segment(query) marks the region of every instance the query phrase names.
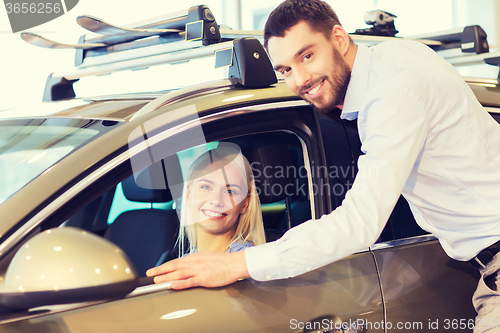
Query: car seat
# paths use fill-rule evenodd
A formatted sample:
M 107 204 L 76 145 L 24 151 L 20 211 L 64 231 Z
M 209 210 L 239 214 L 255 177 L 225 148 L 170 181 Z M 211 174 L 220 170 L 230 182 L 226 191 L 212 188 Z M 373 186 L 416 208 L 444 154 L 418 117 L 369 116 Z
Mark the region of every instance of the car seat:
M 145 275 L 146 270 L 164 262 L 176 256 L 175 245 L 177 238 L 179 226 L 178 217 L 174 209 L 158 209 L 152 207 L 154 203 L 165 203 L 173 200 L 170 190 L 165 185 L 163 189 L 150 189 L 154 186 L 144 186 L 144 184 L 166 184 L 163 164 L 159 161 L 141 172 L 126 179 L 122 183 L 123 193 L 129 201 L 150 203 L 151 208 L 130 210 L 121 213 L 108 228 L 103 236 L 120 247 L 128 255 L 141 277 Z
M 306 193 L 302 196 L 297 193 L 296 188 L 297 183 L 295 179 L 291 179 L 286 172 L 282 173 L 278 170 L 286 169 L 289 165 L 297 167 L 297 161 L 294 162 L 293 151 L 286 141 L 290 140 L 290 134 L 284 133 L 264 133 L 250 136 L 234 138 L 225 141 L 235 143 L 240 147 L 243 154 L 248 159 L 253 171 L 256 185 L 263 211 L 264 226 L 266 234 L 266 241 L 271 241 L 278 238 L 291 227 L 301 223 L 310 218 L 310 205 Z M 276 204 L 273 209 L 264 209 L 268 204 Z

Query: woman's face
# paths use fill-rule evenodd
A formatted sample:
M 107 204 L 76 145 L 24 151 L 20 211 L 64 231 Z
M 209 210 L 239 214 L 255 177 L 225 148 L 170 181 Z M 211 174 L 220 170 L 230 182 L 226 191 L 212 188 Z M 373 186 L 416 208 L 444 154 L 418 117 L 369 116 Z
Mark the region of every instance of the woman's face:
M 188 187 L 187 202 L 193 219 L 192 223 L 197 223 L 197 227 L 208 233 L 220 235 L 235 231 L 240 214 L 245 213 L 249 202 L 248 188 L 246 179 L 234 165 L 227 164 L 222 167 L 217 167 L 215 171 L 204 170 L 199 178 L 195 178 Z

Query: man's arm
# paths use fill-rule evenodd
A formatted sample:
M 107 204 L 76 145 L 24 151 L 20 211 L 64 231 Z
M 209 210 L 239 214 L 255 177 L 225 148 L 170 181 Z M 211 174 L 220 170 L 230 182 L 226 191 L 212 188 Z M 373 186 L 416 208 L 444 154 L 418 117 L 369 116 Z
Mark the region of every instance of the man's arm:
M 224 286 L 235 282 L 240 279 L 249 277 L 245 259 L 245 251 L 238 251 L 240 252 L 230 253 L 206 252 L 196 253 L 180 258 L 172 260 L 160 266 L 149 269 L 145 274 L 150 277 L 154 276 L 154 282 L 158 283 L 172 281 L 170 289 L 184 289 L 198 286 L 210 288 Z
M 362 149 L 366 154 L 360 157 L 358 163 L 359 171 L 352 187 L 347 193 L 342 205 L 332 212 L 316 220 L 308 221 L 288 230 L 285 235 L 276 241 L 248 249 L 245 256 L 248 271 L 252 278 L 261 281 L 288 278 L 311 271 L 369 247 L 376 241 L 384 227 L 418 159 L 426 138 L 427 130 L 426 113 L 421 103 L 403 88 L 389 87 L 374 92 L 365 98 L 366 103 L 359 115 L 358 124 L 363 145 Z
M 201 253 L 174 260 L 147 272 L 148 276 L 162 275 L 155 278 L 155 282 L 185 280 L 171 284 L 173 289 L 182 289 L 196 286 L 216 287 L 234 283 L 239 279 L 250 276 L 254 279 L 262 281 L 292 277 L 325 265 L 368 247 L 374 243 L 382 230 L 405 184 L 425 141 L 426 131 L 425 113 L 418 101 L 401 89 L 388 89 L 377 92 L 372 98 L 368 98 L 367 112 L 361 115 L 358 123 L 363 127 L 363 150 L 367 153 L 360 157 L 358 164 L 360 170 L 352 187 L 348 192 L 341 206 L 331 213 L 313 221 L 308 221 L 289 230 L 280 240 L 249 248 L 244 251 L 230 254 L 212 253 Z

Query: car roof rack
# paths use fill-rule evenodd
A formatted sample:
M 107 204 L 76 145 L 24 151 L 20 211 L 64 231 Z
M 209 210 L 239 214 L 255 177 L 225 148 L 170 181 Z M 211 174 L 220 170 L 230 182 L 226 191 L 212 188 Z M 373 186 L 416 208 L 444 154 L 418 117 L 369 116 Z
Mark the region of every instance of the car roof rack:
M 394 20 L 397 16 L 388 12 L 379 10 L 374 10 L 365 12 L 364 16 L 364 20 L 366 24 L 371 25 L 370 28 L 358 29 L 353 33 L 359 35 L 364 35 L 387 36 L 393 37 L 400 31 L 396 30 Z
M 87 76 L 108 74 L 122 70 L 141 69 L 160 64 L 182 62 L 188 60 L 215 55 L 217 68 L 228 67 L 228 77 L 234 78 L 234 82 L 249 87 L 265 87 L 278 82 L 271 63 L 260 41 L 256 38 L 248 37 L 248 33 L 238 33 L 228 29 L 222 37 L 220 29 L 210 9 L 204 5 L 191 7 L 187 10 L 163 16 L 122 27 L 108 23 L 95 17 L 84 15 L 77 17 L 77 23 L 93 33 L 80 36 L 78 44 L 67 44 L 59 43 L 31 33 L 22 33 L 21 37 L 28 43 L 43 47 L 58 49 L 74 48 L 76 50 L 75 69 L 69 72 L 54 72 L 49 75 L 44 92 L 43 101 L 56 101 L 75 97 L 73 84 L 81 78 Z
M 213 14 L 206 5 L 192 6 L 186 10 L 122 26 L 115 25 L 89 15 L 82 15 L 77 18 L 77 23 L 91 32 L 80 37 L 77 44 L 67 44 L 59 43 L 31 33 L 22 33 L 21 37 L 27 42 L 38 46 L 57 49 L 76 49 L 75 68 L 68 72 L 54 72 L 49 75 L 44 92 L 43 101 L 56 101 L 75 97 L 73 84 L 84 76 L 103 75 L 119 71 L 141 69 L 160 64 L 181 62 L 202 57 L 215 56 L 216 67 L 228 67 L 228 78 L 235 78 L 235 82 L 248 87 L 266 87 L 277 82 L 276 75 L 264 49 L 261 44 L 263 37 L 263 31 L 246 31 L 223 29 L 218 25 Z M 490 54 L 485 32 L 480 26 L 474 25 L 459 30 L 455 29 L 433 34 L 405 37 L 405 39 L 417 40 L 429 46 L 455 66 L 460 66 L 479 63 L 500 64 L 500 53 Z M 372 33 L 368 35 L 350 34 L 355 43 L 369 46 L 399 37 L 377 36 Z M 376 24 L 376 14 L 385 13 L 387 18 L 393 20 L 394 14 L 377 11 L 365 17 L 371 18 L 366 22 Z

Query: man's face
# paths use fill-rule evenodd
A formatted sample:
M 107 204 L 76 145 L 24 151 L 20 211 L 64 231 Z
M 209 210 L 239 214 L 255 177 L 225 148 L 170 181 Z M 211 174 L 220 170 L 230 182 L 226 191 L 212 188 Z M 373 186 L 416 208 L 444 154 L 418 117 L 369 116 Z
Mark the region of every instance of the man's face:
M 326 112 L 343 103 L 350 77 L 350 70 L 343 56 L 338 50 L 334 37 L 328 40 L 323 33 L 314 31 L 310 27 L 308 23 L 302 21 L 286 31 L 284 37 L 271 37 L 268 42 L 268 52 L 274 64 L 275 70 L 283 74 L 288 87 L 299 96 L 312 104 L 321 112 Z

